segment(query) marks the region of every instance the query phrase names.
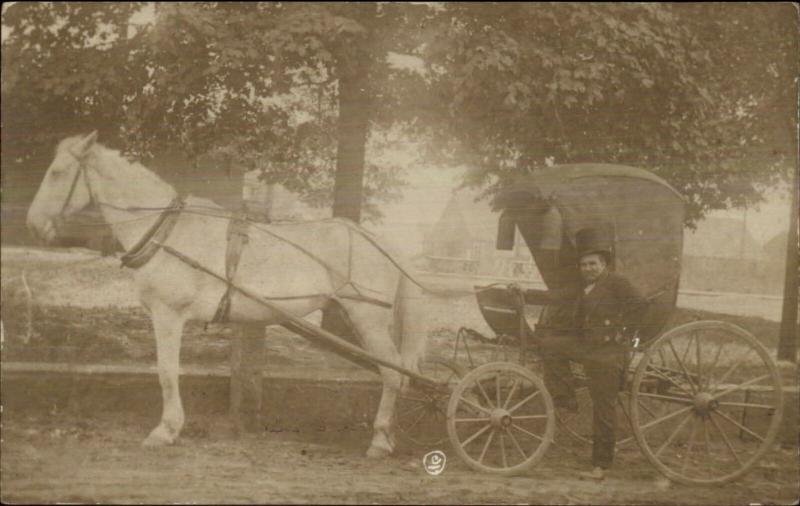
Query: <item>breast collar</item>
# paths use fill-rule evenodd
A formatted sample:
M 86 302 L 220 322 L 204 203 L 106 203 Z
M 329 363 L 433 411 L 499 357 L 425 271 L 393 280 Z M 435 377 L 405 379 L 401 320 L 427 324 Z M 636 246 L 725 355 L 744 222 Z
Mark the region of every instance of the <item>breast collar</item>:
M 174 227 L 178 217 L 185 204 L 178 194 L 176 195 L 169 204 L 161 213 L 153 224 L 145 233 L 121 258 L 121 267 L 136 269 L 147 263 L 160 248 L 154 241 L 163 242 L 168 238 Z M 102 202 L 95 196 L 87 175 L 84 163 L 84 157 L 80 156 L 69 150 L 69 154 L 79 163 L 65 200 L 58 215 L 63 215 L 71 200 L 81 174 L 89 195 L 90 202 L 94 202 L 98 207 L 109 204 Z
M 161 243 L 165 242 L 171 233 L 185 204 L 181 197 L 176 195 L 167 208 L 164 209 L 153 224 L 137 242 L 120 258 L 121 262 L 121 267 L 125 267 L 135 269 L 142 267 L 156 254 L 160 247 L 157 243 Z

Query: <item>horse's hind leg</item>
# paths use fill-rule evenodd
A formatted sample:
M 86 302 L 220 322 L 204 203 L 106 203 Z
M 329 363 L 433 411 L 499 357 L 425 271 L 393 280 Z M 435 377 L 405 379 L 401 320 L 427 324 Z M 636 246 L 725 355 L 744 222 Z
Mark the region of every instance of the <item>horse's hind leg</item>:
M 399 365 L 401 361 L 400 355 L 391 337 L 390 326 L 392 322 L 392 311 L 363 302 L 341 302 L 363 342 L 365 350 L 382 359 Z M 403 384 L 404 377 L 396 371 L 383 367 L 379 367 L 383 382 L 382 393 L 379 405 L 373 425 L 374 431 L 373 438 L 367 453 L 367 457 L 382 457 L 392 453 L 395 446 L 394 430 L 393 425 L 397 395 Z
M 159 381 L 162 389 L 163 406 L 162 417 L 158 426 L 152 430 L 148 437 L 144 440 L 143 445 L 150 446 L 156 446 L 170 444 L 177 438 L 184 424 L 184 415 L 179 388 L 179 362 L 181 342 L 185 319 L 166 307 L 159 304 L 151 307 L 151 312 L 156 342 Z

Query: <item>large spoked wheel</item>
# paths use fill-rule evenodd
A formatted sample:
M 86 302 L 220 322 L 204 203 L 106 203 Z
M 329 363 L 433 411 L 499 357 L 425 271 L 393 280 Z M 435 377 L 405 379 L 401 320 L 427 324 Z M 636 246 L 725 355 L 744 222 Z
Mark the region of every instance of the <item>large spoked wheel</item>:
M 683 325 L 668 332 L 649 345 L 636 370 L 631 391 L 631 416 L 636 438 L 647 459 L 665 476 L 677 482 L 711 484 L 723 483 L 736 479 L 752 467 L 771 446 L 779 429 L 783 410 L 783 404 L 780 378 L 773 361 L 763 346 L 751 334 L 736 326 L 718 321 L 699 321 Z
M 450 387 L 445 389 L 438 390 L 427 388 L 410 388 L 408 392 L 400 394 L 398 401 L 396 425 L 398 435 L 402 441 L 411 445 L 422 448 L 435 448 L 447 441 L 446 422 L 446 411 L 451 392 L 466 373 L 464 368 L 452 361 L 440 358 L 433 358 L 423 361 L 420 365 L 420 374 Z
M 555 420 L 552 399 L 540 378 L 522 366 L 505 362 L 496 362 L 483 365 L 468 373 L 460 382 L 453 392 L 448 405 L 447 416 L 447 428 L 451 444 L 456 452 L 469 466 L 478 471 L 504 475 L 516 475 L 528 470 L 542 459 L 552 441 L 555 425 Z

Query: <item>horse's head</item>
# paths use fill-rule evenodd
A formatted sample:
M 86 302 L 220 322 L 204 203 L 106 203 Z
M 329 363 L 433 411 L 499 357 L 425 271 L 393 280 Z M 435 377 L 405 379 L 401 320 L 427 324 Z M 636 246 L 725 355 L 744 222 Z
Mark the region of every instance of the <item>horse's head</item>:
M 50 244 L 57 236 L 56 224 L 60 220 L 85 208 L 91 203 L 91 196 L 86 173 L 85 165 L 97 138 L 97 132 L 95 131 L 85 136 L 76 136 L 65 139 L 59 143 L 55 155 L 32 202 L 27 215 L 27 227 L 37 236 Z

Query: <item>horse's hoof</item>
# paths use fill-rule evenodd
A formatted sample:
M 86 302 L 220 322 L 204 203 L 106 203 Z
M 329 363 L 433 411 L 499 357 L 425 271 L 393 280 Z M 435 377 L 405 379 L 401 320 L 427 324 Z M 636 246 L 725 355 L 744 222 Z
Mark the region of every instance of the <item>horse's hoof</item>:
M 158 430 L 161 428 L 157 428 L 151 432 L 146 439 L 142 442 L 142 446 L 147 447 L 155 447 L 166 446 L 175 442 L 175 438 L 169 436 L 165 434 L 163 430 Z
M 372 446 L 367 450 L 366 455 L 367 457 L 373 459 L 379 459 L 388 457 L 392 452 L 388 449 L 380 447 Z
M 144 447 L 158 447 L 170 445 L 173 442 L 162 438 L 158 438 L 149 436 L 143 440 L 141 444 Z

